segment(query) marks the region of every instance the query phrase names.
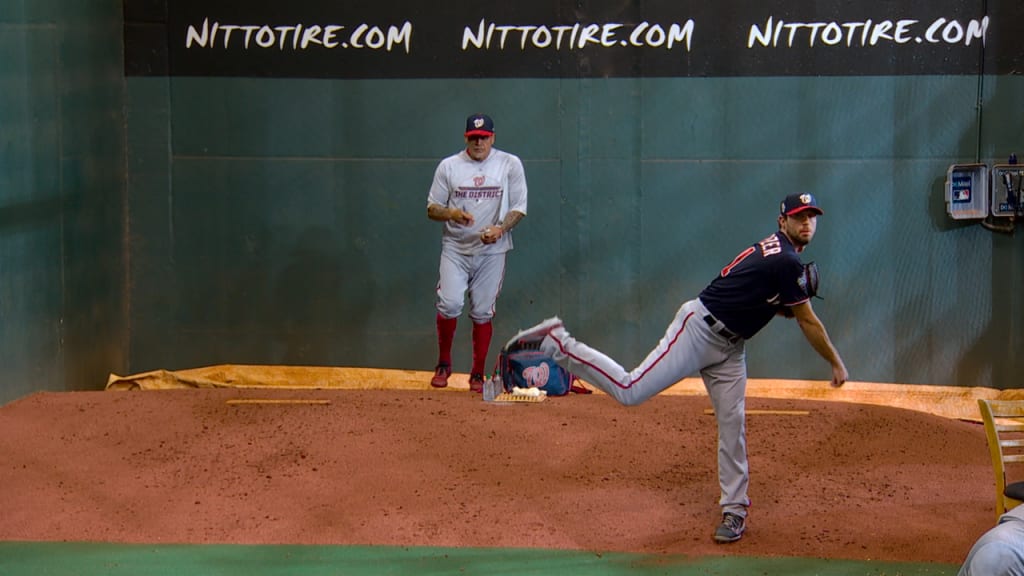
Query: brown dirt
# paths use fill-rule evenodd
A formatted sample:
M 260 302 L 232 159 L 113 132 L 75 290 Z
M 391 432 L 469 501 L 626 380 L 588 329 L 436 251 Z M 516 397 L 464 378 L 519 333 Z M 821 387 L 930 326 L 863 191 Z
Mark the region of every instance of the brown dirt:
M 902 409 L 835 402 L 749 398 L 748 410 L 809 411 L 809 414 L 748 414 L 752 506 L 747 536 L 737 544 L 715 545 L 709 537 L 718 519 L 714 421 L 706 397 L 663 395 L 629 409 L 600 394 L 556 398 L 534 405 L 483 404 L 479 395 L 450 390 L 284 390 L 196 389 L 152 392 L 37 393 L 0 407 L 0 510 L 0 540 L 171 543 L 314 544 L 479 547 L 503 546 L 703 555 L 782 556 L 960 563 L 976 538 L 994 523 L 992 478 L 983 429 L 977 424 Z M 229 399 L 328 400 L 329 404 L 228 404 Z

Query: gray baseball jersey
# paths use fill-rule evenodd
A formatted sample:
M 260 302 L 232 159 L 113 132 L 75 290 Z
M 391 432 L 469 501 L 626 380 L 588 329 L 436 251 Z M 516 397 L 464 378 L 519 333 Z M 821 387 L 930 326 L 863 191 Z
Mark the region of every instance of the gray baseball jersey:
M 488 245 L 481 243 L 480 236 L 485 227 L 498 224 L 509 210 L 515 210 L 525 215 L 527 211 L 527 186 L 522 161 L 515 155 L 493 148 L 487 158 L 482 161 L 475 161 L 463 150 L 442 160 L 436 169 L 434 179 L 428 195 L 428 202 L 447 207 L 455 207 L 473 215 L 474 223 L 468 226 L 449 221 L 443 225 L 442 250 L 469 255 L 505 252 L 513 248 L 511 233 L 506 233 L 494 244 Z
M 957 576 L 1024 576 L 1024 506 L 1017 506 L 1001 516 L 997 525 L 986 532 L 974 543 Z

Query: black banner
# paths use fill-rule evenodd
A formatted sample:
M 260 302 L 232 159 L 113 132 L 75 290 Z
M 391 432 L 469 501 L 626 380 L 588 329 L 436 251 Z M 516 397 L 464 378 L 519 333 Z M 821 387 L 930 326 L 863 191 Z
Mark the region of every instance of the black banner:
M 1012 74 L 1024 72 L 1024 3 L 1020 0 L 778 0 L 527 0 L 487 4 L 458 0 L 443 2 L 383 0 L 356 3 L 328 0 L 125 0 L 125 71 L 130 77 L 151 75 L 334 78 L 499 78 L 805 76 Z

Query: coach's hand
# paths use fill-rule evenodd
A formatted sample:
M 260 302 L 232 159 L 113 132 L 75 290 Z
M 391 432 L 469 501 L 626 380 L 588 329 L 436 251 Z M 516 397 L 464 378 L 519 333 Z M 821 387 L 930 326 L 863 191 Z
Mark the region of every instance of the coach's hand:
M 499 225 L 493 225 L 485 228 L 481 235 L 481 241 L 485 244 L 493 244 L 503 235 L 504 229 Z
M 473 215 L 458 208 L 451 208 L 449 212 L 449 220 L 450 220 L 462 225 L 472 225 L 474 221 Z

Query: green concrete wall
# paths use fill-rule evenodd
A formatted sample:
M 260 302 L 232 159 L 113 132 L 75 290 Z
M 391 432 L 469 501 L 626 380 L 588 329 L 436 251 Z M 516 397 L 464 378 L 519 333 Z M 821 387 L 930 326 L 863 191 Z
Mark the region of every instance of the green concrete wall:
M 126 365 L 125 269 L 122 263 L 124 191 L 123 83 L 120 0 L 75 2 L 2 0 L 0 4 L 0 271 L 0 403 L 37 390 L 95 389 L 103 386 L 111 368 Z
M 226 363 L 301 364 L 430 369 L 435 361 L 433 295 L 440 228 L 425 218 L 425 194 L 437 160 L 461 148 L 462 119 L 471 111 L 488 111 L 498 122 L 498 145 L 524 158 L 531 191 L 530 215 L 519 228 L 498 310 L 495 345 L 514 331 L 555 313 L 563 316 L 575 334 L 632 366 L 653 345 L 679 303 L 694 296 L 741 248 L 773 231 L 775 204 L 783 194 L 797 189 L 817 192 L 828 212 L 807 255 L 822 266 L 825 300 L 815 303 L 856 380 L 970 386 L 1018 387 L 1024 336 L 1024 239 L 948 218 L 943 203 L 943 182 L 950 163 L 1002 161 L 1010 152 L 1024 153 L 1024 79 L 1019 76 L 954 76 L 505 80 L 352 80 L 124 78 L 121 43 L 121 1 L 79 3 L 52 0 L 0 3 L 0 261 L 0 362 L 5 367 L 0 402 L 37 390 L 99 389 L 110 374 Z M 777 320 L 747 346 L 752 377 L 827 378 L 828 372 L 793 325 Z M 468 369 L 469 337 L 465 321 L 456 339 L 456 370 Z
M 529 215 L 519 227 L 496 317 L 496 343 L 541 319 L 559 313 L 576 336 L 609 352 L 631 367 L 656 343 L 679 303 L 694 296 L 738 251 L 774 231 L 777 202 L 792 190 L 816 191 L 827 213 L 806 256 L 822 266 L 824 300 L 815 303 L 855 380 L 965 386 L 1017 387 L 1022 365 L 1015 352 L 1024 348 L 1024 239 L 948 218 L 943 197 L 946 169 L 955 162 L 1003 162 L 1010 152 L 1024 153 L 1024 78 L 1008 77 L 863 77 L 499 80 L 350 80 L 131 78 L 127 81 L 128 111 L 131 336 L 129 370 L 176 369 L 223 363 L 338 365 L 432 370 L 436 355 L 433 302 L 441 230 L 425 216 L 425 195 L 438 159 L 462 147 L 461 126 L 467 113 L 486 110 L 497 120 L 497 145 L 523 157 L 530 189 Z M 747 345 L 751 377 L 827 379 L 829 372 L 793 324 L 778 319 Z M 469 370 L 469 330 L 465 317 L 455 343 L 456 371 Z

